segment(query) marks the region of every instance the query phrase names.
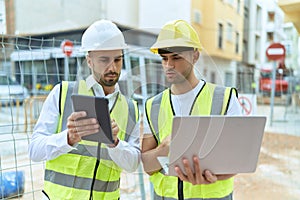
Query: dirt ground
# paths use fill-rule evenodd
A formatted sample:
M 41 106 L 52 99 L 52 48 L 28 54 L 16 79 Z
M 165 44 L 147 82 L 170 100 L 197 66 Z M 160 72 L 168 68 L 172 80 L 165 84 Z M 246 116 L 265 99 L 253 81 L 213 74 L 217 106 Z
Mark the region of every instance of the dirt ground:
M 255 173 L 243 174 L 237 175 L 235 179 L 234 200 L 295 200 L 299 200 L 300 194 L 300 137 L 283 134 L 265 132 L 258 165 Z M 26 181 L 25 193 L 21 199 L 24 200 L 41 199 L 41 190 L 43 186 L 43 168 L 42 163 L 33 165 L 30 168 L 26 167 L 28 178 Z M 140 195 L 140 186 L 138 173 L 127 173 L 125 182 L 121 186 L 122 199 L 126 200 L 133 199 L 142 199 Z M 150 200 L 149 182 L 145 173 L 144 179 L 146 199 Z M 33 195 L 32 191 L 36 191 Z
M 265 133 L 262 146 L 258 165 L 255 173 L 237 175 L 235 180 L 234 199 L 237 200 L 272 200 L 282 199 L 293 200 L 300 199 L 300 137 L 292 136 L 284 134 L 272 133 Z

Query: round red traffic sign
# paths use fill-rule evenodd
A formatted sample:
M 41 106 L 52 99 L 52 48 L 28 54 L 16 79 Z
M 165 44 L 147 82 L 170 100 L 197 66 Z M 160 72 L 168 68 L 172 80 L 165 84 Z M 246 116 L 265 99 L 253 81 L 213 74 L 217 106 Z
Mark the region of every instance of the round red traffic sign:
M 279 43 L 274 43 L 272 44 L 268 47 L 266 51 L 266 55 L 269 60 L 281 60 L 285 58 L 286 51 L 284 45 L 283 45 Z
M 61 47 L 63 52 L 66 56 L 70 57 L 73 51 L 73 46 L 74 46 L 72 41 L 68 40 L 64 40 L 61 44 Z

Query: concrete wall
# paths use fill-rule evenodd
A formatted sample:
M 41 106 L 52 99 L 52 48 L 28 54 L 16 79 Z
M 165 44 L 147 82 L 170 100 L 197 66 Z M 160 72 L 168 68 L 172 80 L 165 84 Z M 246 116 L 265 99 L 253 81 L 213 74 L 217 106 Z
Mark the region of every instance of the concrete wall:
M 37 33 L 54 32 L 64 30 L 68 30 L 80 27 L 85 27 L 89 25 L 94 21 L 103 17 L 101 0 L 72 0 L 72 2 L 63 0 L 48 1 L 32 0 L 15 0 L 15 34 L 28 34 Z
M 148 31 L 154 32 L 157 33 L 164 24 L 169 21 L 174 20 L 181 19 L 185 20 L 189 22 L 191 21 L 190 19 L 191 5 L 190 0 L 140 0 L 139 3 L 139 28 L 142 28 Z
M 106 3 L 104 3 L 105 8 L 106 12 L 106 18 L 124 25 L 132 27 L 137 28 L 139 24 L 139 17 L 138 19 L 139 13 L 139 5 L 140 1 L 138 0 L 101 0 Z

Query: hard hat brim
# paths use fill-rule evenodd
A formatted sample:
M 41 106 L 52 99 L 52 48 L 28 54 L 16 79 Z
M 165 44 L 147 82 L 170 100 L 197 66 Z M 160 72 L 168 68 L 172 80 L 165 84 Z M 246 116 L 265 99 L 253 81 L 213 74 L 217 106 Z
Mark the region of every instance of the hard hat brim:
M 126 44 L 122 46 L 119 46 L 107 47 L 103 47 L 99 46 L 101 47 L 89 48 L 85 48 L 81 47 L 79 51 L 82 52 L 97 51 L 101 51 L 101 50 L 105 51 L 114 50 L 124 50 L 129 48 L 130 47 Z
M 150 51 L 156 54 L 158 54 L 158 49 L 160 49 L 172 47 L 190 47 L 195 48 L 199 51 L 203 50 L 202 49 L 202 46 L 199 44 L 194 43 L 187 40 L 181 39 L 183 38 L 179 38 L 175 40 L 174 39 L 159 41 L 158 41 L 151 46 Z

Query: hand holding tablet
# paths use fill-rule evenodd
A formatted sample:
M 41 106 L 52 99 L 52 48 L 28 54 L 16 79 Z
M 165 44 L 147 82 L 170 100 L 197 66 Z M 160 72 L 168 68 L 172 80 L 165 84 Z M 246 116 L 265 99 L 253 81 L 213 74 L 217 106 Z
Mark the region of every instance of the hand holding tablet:
M 75 112 L 84 111 L 88 114 L 85 118 L 95 118 L 98 120 L 100 127 L 100 131 L 94 134 L 83 136 L 82 137 L 83 140 L 93 141 L 96 142 L 109 144 L 113 144 L 114 142 L 112 134 L 112 130 L 111 123 L 110 114 L 108 106 L 108 101 L 106 98 L 100 97 L 82 95 L 74 94 L 70 97 L 72 98 L 73 108 Z

